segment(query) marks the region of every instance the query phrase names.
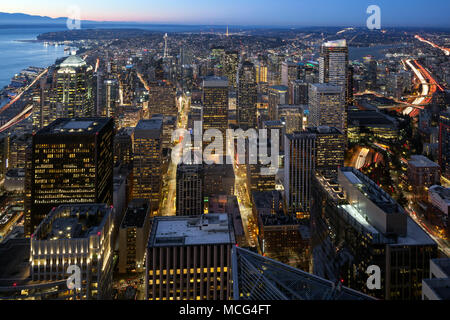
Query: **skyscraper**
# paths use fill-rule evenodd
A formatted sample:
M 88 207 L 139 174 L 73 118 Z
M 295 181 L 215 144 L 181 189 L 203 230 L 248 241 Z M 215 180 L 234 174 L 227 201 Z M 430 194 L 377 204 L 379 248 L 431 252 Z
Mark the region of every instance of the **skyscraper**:
M 26 216 L 26 234 L 30 235 L 52 208 L 61 204 L 92 203 L 103 203 L 111 205 L 113 201 L 113 120 L 109 118 L 59 118 L 33 135 L 30 173 L 31 202 L 30 215 L 29 220 Z
M 226 52 L 225 50 L 223 65 L 224 70 L 224 74 L 227 78 L 229 82 L 229 86 L 232 91 L 236 86 L 237 75 L 239 60 L 239 51 L 227 50 Z
M 101 100 L 100 110 L 97 111 L 99 116 L 106 117 L 115 117 L 120 102 L 119 99 L 119 85 L 117 79 L 107 79 L 103 81 L 103 86 L 101 92 Z
M 450 113 L 447 111 L 441 113 L 439 119 L 439 164 L 441 168 L 441 173 L 445 178 L 450 179 Z
M 228 126 L 228 80 L 224 77 L 206 77 L 203 82 L 203 95 L 202 99 L 203 105 L 203 130 L 214 129 L 218 129 L 225 133 Z
M 63 113 L 59 116 L 68 118 L 79 117 L 89 117 L 94 115 L 93 79 L 93 68 L 87 64 L 84 60 L 77 56 L 73 55 L 65 59 L 56 69 L 54 73 L 53 85 L 53 89 L 55 92 L 53 101 Z
M 300 219 L 308 219 L 310 210 L 311 193 L 310 180 L 315 168 L 315 160 L 316 134 L 304 131 L 285 135 L 285 144 L 284 186 L 287 209 L 288 213 Z
M 132 199 L 148 199 L 151 203 L 151 209 L 153 213 L 158 209 L 162 180 L 162 144 L 163 124 L 160 118 L 145 120 L 140 120 L 134 131 L 133 144 L 134 142 L 133 167 L 133 184 Z
M 146 299 L 153 300 L 229 300 L 232 296 L 231 249 L 236 244 L 231 220 L 227 214 L 212 214 L 184 217 L 155 217 L 153 223 L 148 243 L 146 263 L 146 274 L 145 279 Z
M 162 114 L 168 116 L 177 116 L 178 112 L 176 101 L 176 88 L 170 82 L 166 81 L 157 81 L 149 83 L 149 95 L 148 108 L 149 118 L 153 114 Z
M 256 128 L 257 122 L 257 112 L 256 108 L 257 98 L 257 93 L 256 74 L 254 66 L 251 62 L 244 62 L 239 70 L 238 86 L 237 99 L 237 112 L 238 124 L 240 128 L 245 129 L 252 128 Z
M 288 104 L 289 100 L 288 93 L 288 87 L 284 86 L 271 86 L 268 90 L 268 110 L 269 120 L 280 120 L 277 117 L 276 111 L 277 109 L 277 105 L 281 104 L 284 105 L 284 104 Z
M 329 83 L 334 85 L 338 85 L 346 88 L 347 82 L 348 54 L 348 49 L 347 45 L 346 40 L 338 40 L 334 41 L 329 41 L 324 43 L 321 48 L 321 54 L 319 60 L 319 83 Z
M 344 166 L 345 144 L 345 138 L 343 132 L 333 127 L 321 126 L 319 127 L 307 128 L 307 131 L 316 134 L 315 163 L 315 171 L 320 173 L 324 176 L 330 178 L 337 178 L 338 169 Z
M 203 214 L 203 166 L 202 164 L 185 164 L 181 163 L 177 166 L 176 183 L 176 216 L 186 216 Z
M 288 87 L 290 82 L 298 79 L 298 66 L 297 64 L 290 61 L 283 61 L 281 65 L 281 85 Z
M 437 245 L 419 225 L 378 185 L 354 168 L 340 168 L 337 179 L 327 179 L 318 174 L 313 175 L 312 184 L 311 230 L 314 274 L 335 282 L 339 282 L 351 288 L 382 299 L 403 300 L 420 300 L 422 280 L 429 276 L 429 260 L 437 256 Z M 378 266 L 380 270 L 380 289 L 370 289 L 367 285 L 369 266 Z
M 76 294 L 81 300 L 102 299 L 112 299 L 113 253 L 114 248 L 111 235 L 114 227 L 113 220 L 113 208 L 104 204 L 73 204 L 71 205 L 61 205 L 53 209 L 40 224 L 31 238 L 30 257 L 31 263 L 30 274 L 33 281 L 54 281 L 67 279 L 67 271 L 70 265 L 77 265 L 80 269 L 80 280 L 81 288 L 76 290 Z
M 325 126 L 335 127 L 341 131 L 346 132 L 347 116 L 344 99 L 344 94 L 343 87 L 330 84 L 323 83 L 321 84 L 310 84 L 309 91 L 309 108 L 310 116 L 308 119 L 308 125 L 312 127 Z

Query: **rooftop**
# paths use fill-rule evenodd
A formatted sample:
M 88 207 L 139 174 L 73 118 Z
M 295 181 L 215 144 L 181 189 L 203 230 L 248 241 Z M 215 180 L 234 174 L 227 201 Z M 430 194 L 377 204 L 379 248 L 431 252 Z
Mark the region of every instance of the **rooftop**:
M 314 84 L 310 84 L 310 88 L 315 89 L 320 92 L 323 93 L 341 93 L 343 90 L 341 86 L 337 86 L 332 84 L 326 83 L 312 83 Z
M 100 231 L 107 215 L 111 213 L 112 209 L 104 204 L 81 204 L 79 205 L 61 205 L 52 209 L 38 227 L 32 237 L 35 240 L 55 240 L 76 238 L 76 239 L 88 237 Z
M 78 134 L 87 134 L 85 133 L 93 134 L 99 132 L 109 121 L 113 121 L 109 118 L 102 118 L 95 117 L 91 118 L 60 118 L 54 121 L 50 124 L 37 132 L 36 135 L 51 134 L 71 134 L 69 135 Z
M 151 118 L 153 119 L 140 120 L 137 125 L 135 129 L 135 131 L 140 130 L 161 130 L 163 124 L 163 120 L 160 118 Z
M 123 220 L 120 228 L 135 227 L 140 228 L 144 225 L 145 219 L 149 212 L 149 201 L 145 199 L 133 199 L 129 204 L 127 209 Z
M 282 92 L 286 92 L 288 91 L 288 87 L 281 85 L 274 85 L 276 86 L 271 86 L 270 85 L 269 90 L 274 91 Z
M 428 158 L 426 156 L 420 155 L 412 155 L 411 158 L 408 163 L 409 164 L 415 167 L 429 167 L 440 168 L 440 167 L 437 163 L 432 161 Z
M 68 67 L 73 67 L 75 68 L 85 66 L 87 65 L 85 61 L 78 56 L 74 55 L 71 55 L 63 61 L 60 65 L 61 68 Z
M 203 87 L 228 87 L 228 79 L 225 77 L 212 76 L 210 77 L 205 77 L 203 81 Z
M 162 217 L 155 217 L 153 223 L 151 234 L 149 240 L 148 247 L 155 247 L 177 246 L 190 245 L 221 244 L 234 244 L 235 242 L 233 231 L 227 213 L 223 214 L 211 214 L 196 216 L 190 216 L 184 217 L 180 216 Z
M 345 39 L 341 39 L 339 40 L 335 40 L 326 42 L 322 45 L 325 47 L 346 47 L 347 45 L 346 41 Z

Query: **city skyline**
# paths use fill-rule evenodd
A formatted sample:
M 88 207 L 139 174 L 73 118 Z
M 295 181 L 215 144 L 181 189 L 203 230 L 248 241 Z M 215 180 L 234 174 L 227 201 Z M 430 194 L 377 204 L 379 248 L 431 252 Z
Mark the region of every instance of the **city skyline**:
M 155 1 L 132 0 L 125 3 L 116 0 L 107 2 L 101 1 L 91 2 L 84 0 L 75 1 L 67 4 L 52 0 L 45 8 L 30 0 L 25 0 L 17 2 L 2 4 L 1 12 L 46 16 L 56 18 L 71 16 L 75 11 L 79 9 L 81 20 L 113 22 L 159 23 L 178 24 L 226 25 L 245 26 L 299 27 L 314 26 L 365 26 L 369 14 L 365 12 L 370 5 L 380 6 L 382 19 L 382 27 L 450 27 L 450 22 L 443 13 L 450 11 L 450 2 L 439 0 L 428 1 L 425 15 L 422 2 L 417 0 L 391 2 L 386 0 L 368 1 L 347 0 L 345 3 L 328 0 L 313 3 L 305 1 L 285 0 L 281 3 L 273 4 L 267 0 L 249 0 L 244 4 L 235 0 L 224 2 L 217 1 L 197 0 L 193 2 L 183 1 L 171 1 L 163 3 Z

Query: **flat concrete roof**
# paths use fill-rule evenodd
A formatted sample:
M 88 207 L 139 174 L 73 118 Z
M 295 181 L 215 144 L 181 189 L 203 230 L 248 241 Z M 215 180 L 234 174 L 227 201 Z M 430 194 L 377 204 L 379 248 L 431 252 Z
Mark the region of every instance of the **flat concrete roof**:
M 149 240 L 148 247 L 154 247 L 179 246 L 215 244 L 231 244 L 235 242 L 232 228 L 230 226 L 228 214 L 211 214 L 195 216 L 187 216 L 155 217 L 153 223 L 151 234 Z

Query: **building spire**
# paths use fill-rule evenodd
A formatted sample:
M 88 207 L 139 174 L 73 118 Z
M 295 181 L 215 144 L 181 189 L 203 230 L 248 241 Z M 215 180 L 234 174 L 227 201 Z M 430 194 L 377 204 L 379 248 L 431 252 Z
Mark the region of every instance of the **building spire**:
M 230 36 L 229 35 L 229 32 L 228 25 L 227 23 L 226 37 Z

